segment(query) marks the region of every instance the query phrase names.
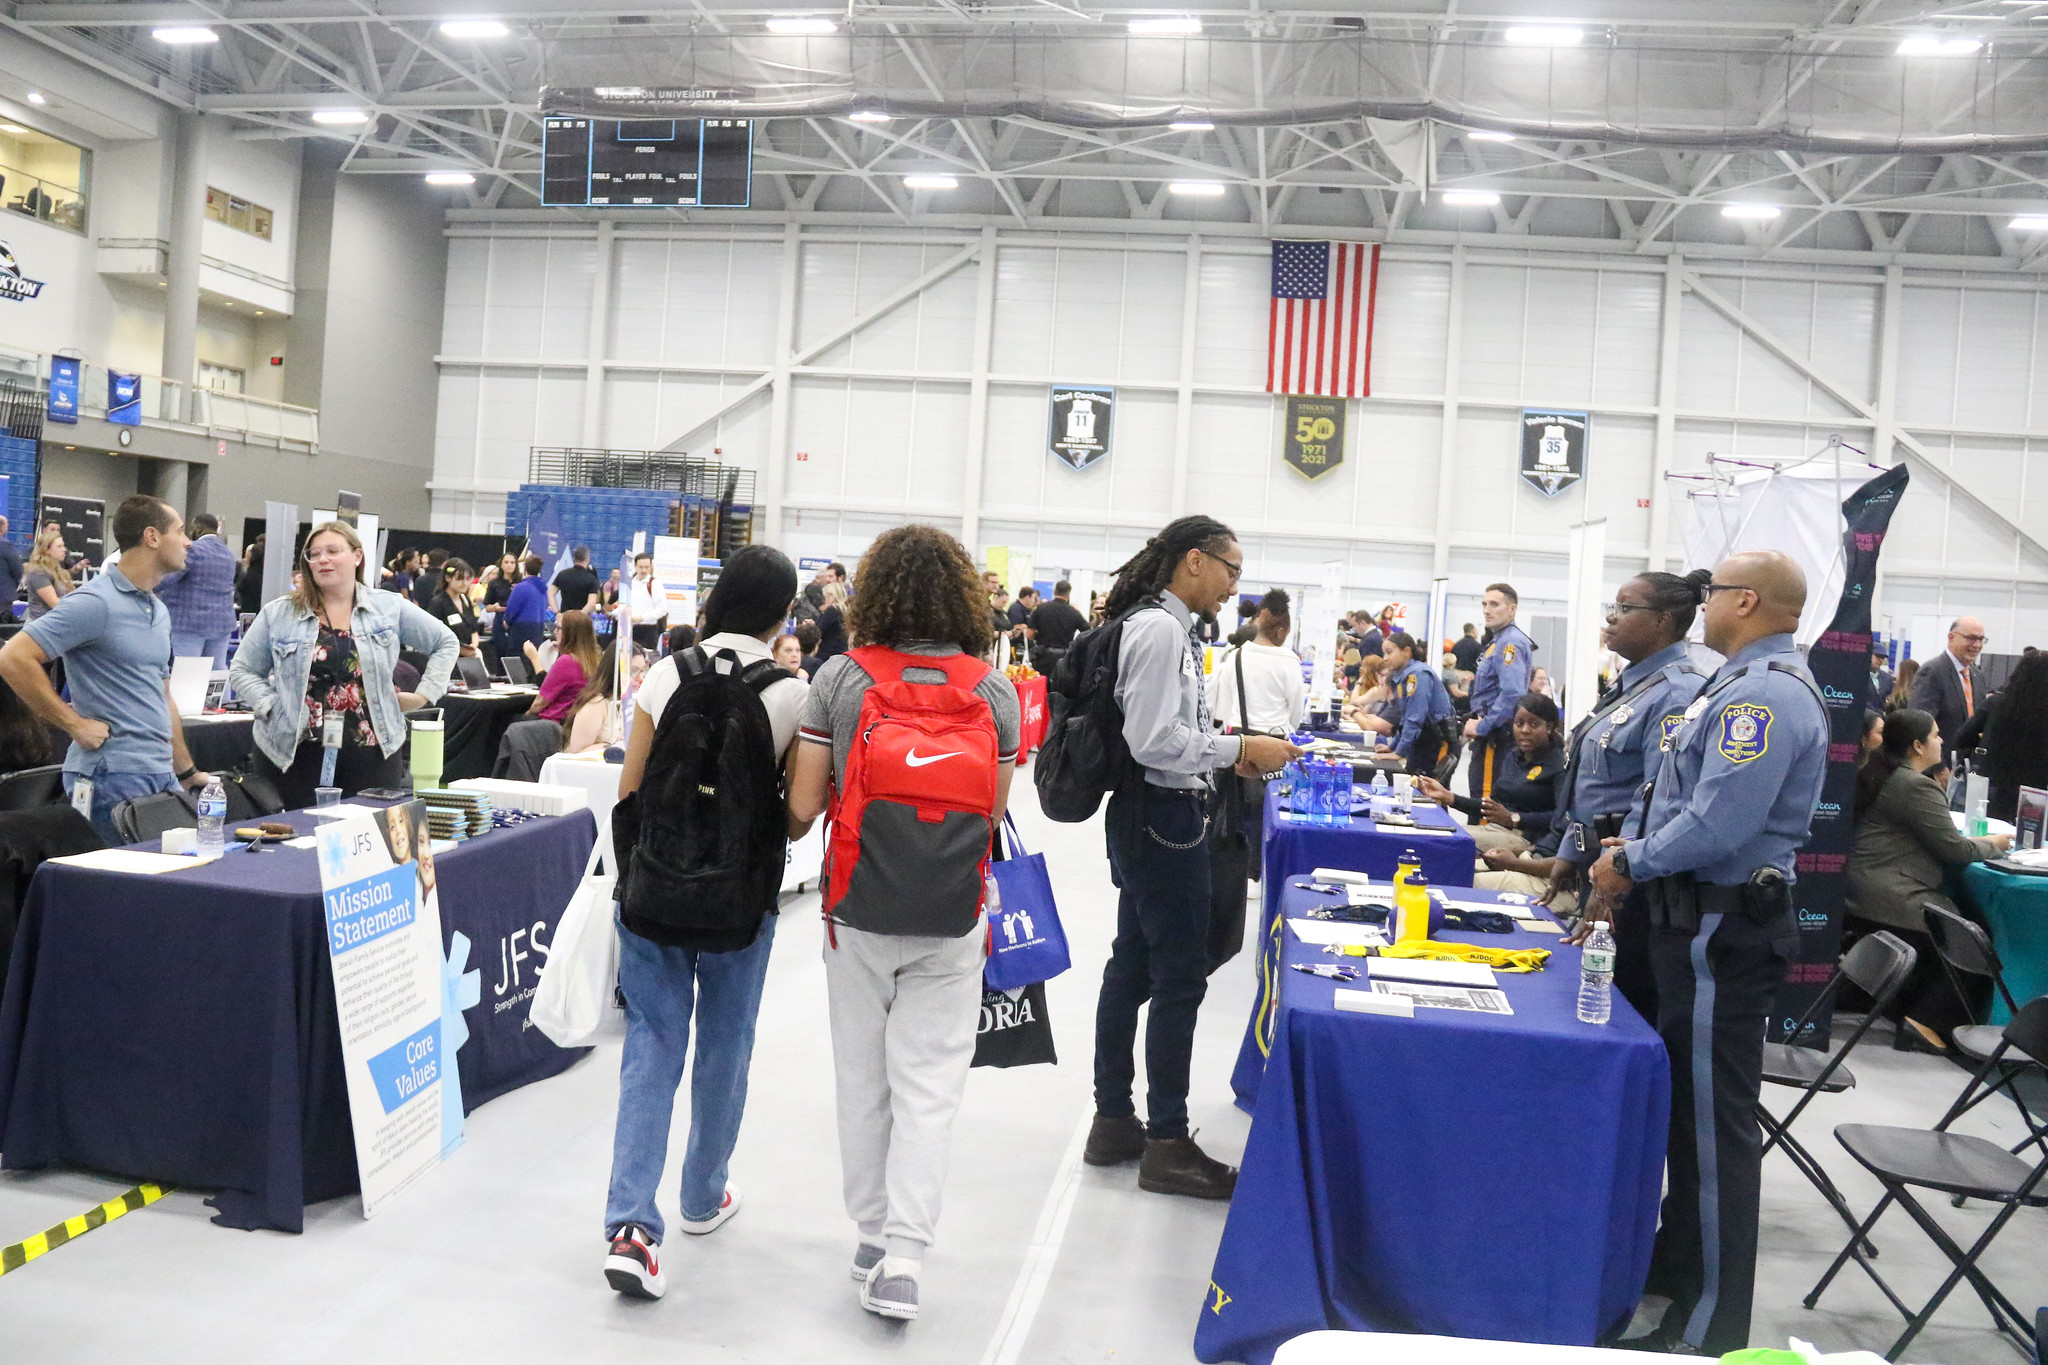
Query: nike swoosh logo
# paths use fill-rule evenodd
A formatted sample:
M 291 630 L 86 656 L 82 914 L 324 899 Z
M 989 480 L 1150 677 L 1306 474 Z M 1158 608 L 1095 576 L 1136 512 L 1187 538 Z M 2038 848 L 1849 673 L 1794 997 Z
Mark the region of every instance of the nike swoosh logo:
M 958 752 L 944 752 L 929 756 L 919 756 L 913 747 L 906 757 L 906 765 L 913 768 L 923 767 L 946 758 L 961 756 Z

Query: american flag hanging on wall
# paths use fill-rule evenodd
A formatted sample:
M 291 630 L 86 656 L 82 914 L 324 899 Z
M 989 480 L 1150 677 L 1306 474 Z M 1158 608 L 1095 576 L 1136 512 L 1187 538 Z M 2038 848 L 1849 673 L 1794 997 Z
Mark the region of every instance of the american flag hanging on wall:
M 1370 395 L 1370 369 L 1379 254 L 1378 244 L 1287 241 L 1272 242 L 1268 393 L 1364 398 Z

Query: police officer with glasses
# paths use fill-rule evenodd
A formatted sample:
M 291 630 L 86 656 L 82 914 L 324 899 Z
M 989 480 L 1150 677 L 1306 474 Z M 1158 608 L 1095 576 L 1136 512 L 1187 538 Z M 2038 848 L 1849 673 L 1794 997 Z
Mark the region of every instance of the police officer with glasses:
M 1826 707 L 1793 641 L 1807 592 L 1801 568 L 1782 552 L 1760 551 L 1730 556 L 1705 586 L 1704 641 L 1727 660 L 1685 709 L 1637 806 L 1638 837 L 1611 838 L 1589 874 L 1595 893 L 1618 904 L 1640 883 L 1651 920 L 1650 954 L 1658 995 L 1658 1027 L 1670 1058 L 1672 1089 L 1665 1203 L 1645 1293 L 1667 1296 L 1671 1304 L 1651 1337 L 1628 1342 L 1648 1349 L 1716 1356 L 1748 1346 L 1757 1247 L 1761 1144 L 1757 1115 L 1765 1020 L 1797 946 L 1791 894 L 1796 851 L 1805 843 L 1824 777 L 1828 740 Z
M 1685 643 L 1711 572 L 1697 569 L 1685 577 L 1650 571 L 1622 583 L 1607 611 L 1601 643 L 1627 661 L 1619 676 L 1575 729 L 1566 746 L 1568 766 L 1558 785 L 1558 863 L 1552 895 L 1580 890 L 1585 870 L 1600 856 L 1602 840 L 1622 835 L 1632 804 L 1657 761 L 1664 740 L 1675 732 L 1706 678 L 1691 658 Z M 1656 1020 L 1656 992 L 1650 967 L 1648 914 L 1639 889 L 1618 907 L 1591 897 L 1571 941 L 1583 942 L 1597 922 L 1611 920 L 1616 942 L 1616 987 L 1646 1021 Z
M 1481 610 L 1490 636 L 1470 692 L 1470 718 L 1464 726 L 1464 736 L 1474 742 L 1468 772 L 1468 794 L 1480 798 L 1491 797 L 1493 778 L 1500 751 L 1513 746 L 1513 718 L 1520 698 L 1528 692 L 1533 665 L 1534 642 L 1515 624 L 1519 598 L 1513 586 L 1503 582 L 1489 585 L 1481 598 Z

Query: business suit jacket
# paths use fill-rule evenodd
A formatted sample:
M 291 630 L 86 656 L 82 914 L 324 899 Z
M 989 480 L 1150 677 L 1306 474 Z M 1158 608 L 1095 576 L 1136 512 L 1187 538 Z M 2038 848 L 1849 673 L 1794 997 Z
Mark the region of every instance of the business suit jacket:
M 1875 801 L 1856 822 L 1854 850 L 1847 864 L 1848 884 L 1845 909 L 1852 915 L 1890 927 L 1926 932 L 1924 904 L 1930 901 L 1950 910 L 1954 906 L 1942 893 L 1945 865 L 1962 865 L 1997 854 L 1991 838 L 1966 838 L 1954 828 L 1942 789 L 1924 775 L 1903 766 L 1893 772 Z
M 1910 695 L 1911 707 L 1933 713 L 1941 733 L 1944 757 L 1953 760 L 1955 752 L 1955 743 L 1971 713 L 1954 657 L 1945 650 L 1941 654 L 1925 662 L 1915 676 Z M 1970 671 L 1972 694 L 1977 705 L 1981 706 L 1986 699 L 1981 666 L 1971 666 Z

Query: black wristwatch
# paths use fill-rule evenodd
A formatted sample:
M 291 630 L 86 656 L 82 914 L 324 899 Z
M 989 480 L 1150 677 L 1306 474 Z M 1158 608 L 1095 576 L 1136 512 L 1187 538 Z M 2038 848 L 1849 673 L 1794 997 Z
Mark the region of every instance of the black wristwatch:
M 1616 873 L 1625 879 L 1633 880 L 1629 866 L 1625 848 L 1618 846 L 1613 850 L 1611 858 L 1611 866 Z
M 182 783 L 187 780 L 198 771 L 196 764 L 188 766 L 185 770 L 176 774 L 176 780 Z

